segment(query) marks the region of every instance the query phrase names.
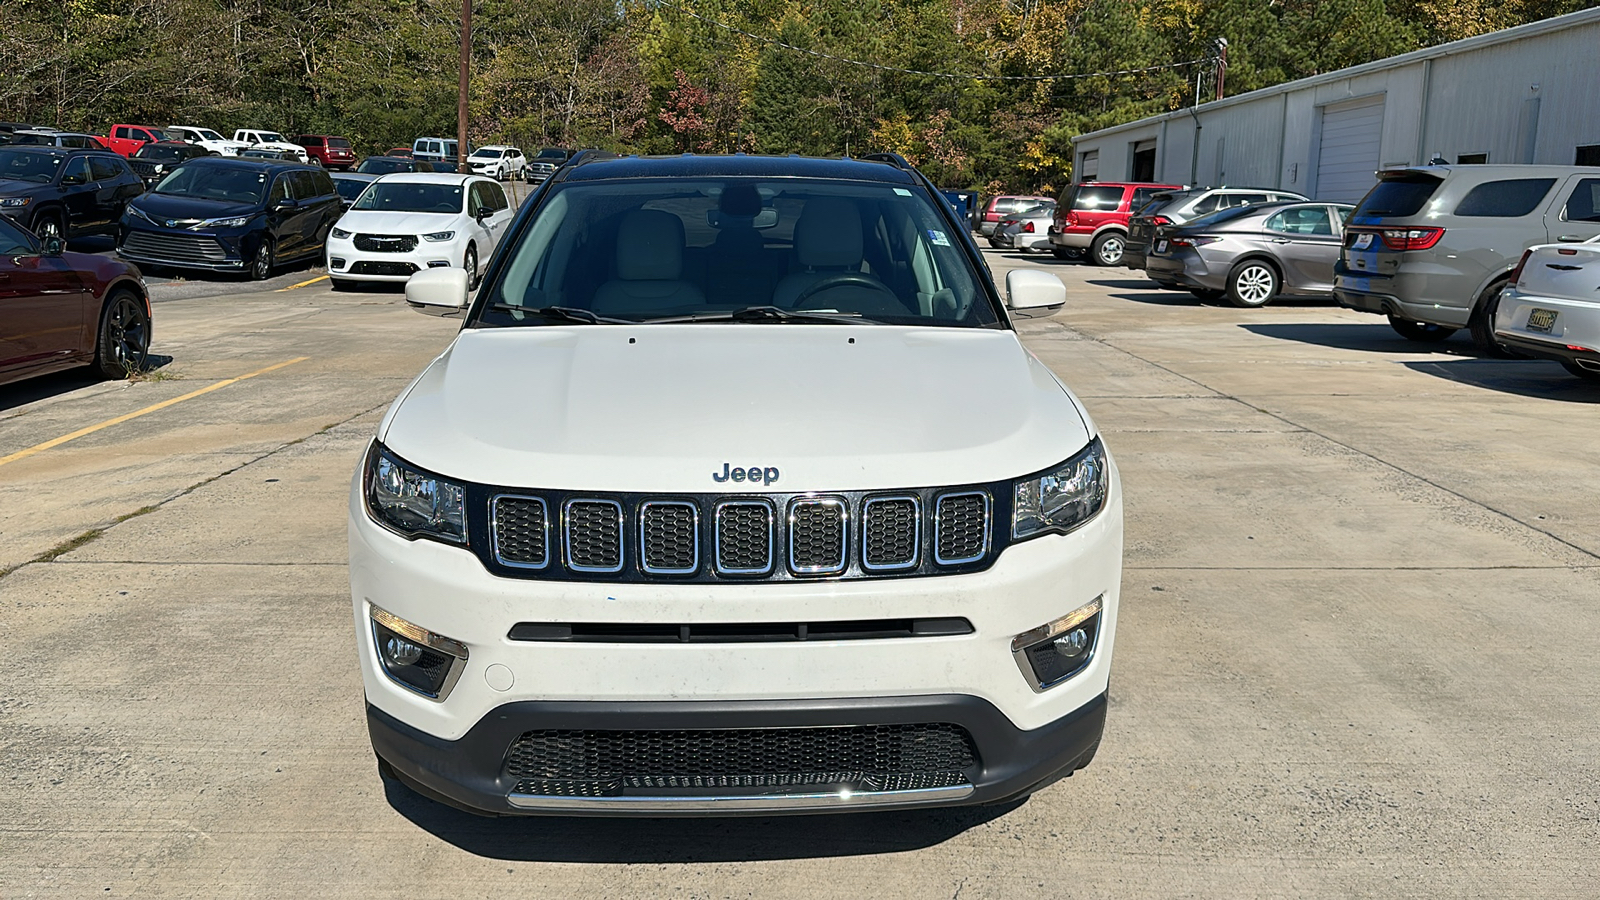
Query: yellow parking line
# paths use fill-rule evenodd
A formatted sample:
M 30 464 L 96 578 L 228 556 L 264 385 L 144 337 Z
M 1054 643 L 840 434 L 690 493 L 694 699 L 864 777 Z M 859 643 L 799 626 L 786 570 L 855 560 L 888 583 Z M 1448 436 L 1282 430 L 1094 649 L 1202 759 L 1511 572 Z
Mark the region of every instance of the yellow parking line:
M 0 466 L 31 456 L 73 440 L 211 392 L 238 382 L 264 374 L 309 359 L 309 357 L 298 357 L 240 376 L 223 380 L 183 395 L 163 401 L 145 408 L 92 425 L 0 458 Z
M 280 289 L 278 289 L 274 292 L 285 292 L 311 285 L 329 278 L 329 275 L 324 274 L 315 278 Z

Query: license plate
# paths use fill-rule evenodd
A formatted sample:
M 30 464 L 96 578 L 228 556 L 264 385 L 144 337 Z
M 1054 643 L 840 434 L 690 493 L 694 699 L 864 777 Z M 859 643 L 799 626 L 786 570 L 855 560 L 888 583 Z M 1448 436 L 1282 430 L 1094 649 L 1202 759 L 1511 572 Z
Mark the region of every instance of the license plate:
M 1530 311 L 1526 327 L 1528 331 L 1550 334 L 1558 316 L 1557 311 L 1534 308 Z
M 1169 243 L 1165 240 L 1161 240 L 1156 243 L 1155 252 L 1160 253 L 1166 252 Z
M 1352 249 L 1363 250 L 1368 249 L 1372 244 L 1374 235 L 1370 233 L 1358 233 L 1352 244 Z

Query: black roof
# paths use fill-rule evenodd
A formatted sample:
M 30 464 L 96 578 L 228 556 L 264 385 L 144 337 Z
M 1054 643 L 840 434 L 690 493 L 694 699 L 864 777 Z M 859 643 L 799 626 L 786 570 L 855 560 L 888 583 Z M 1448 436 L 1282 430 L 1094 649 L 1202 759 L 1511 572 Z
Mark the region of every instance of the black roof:
M 303 170 L 324 171 L 319 167 L 303 163 L 279 160 L 227 158 L 223 157 L 198 157 L 189 161 L 185 165 L 217 166 L 243 168 L 254 171 L 275 173 L 286 170 Z
M 58 156 L 75 155 L 101 155 L 120 156 L 110 149 L 91 148 L 75 148 L 50 145 L 26 144 L 4 144 L 3 149 L 7 151 L 35 153 Z
M 727 177 L 732 176 L 813 178 L 907 184 L 917 183 L 911 173 L 891 163 L 852 159 L 747 155 L 702 155 L 686 154 L 679 156 L 642 157 L 638 156 L 585 158 L 565 172 L 565 181 L 594 181 L 626 178 L 675 177 Z

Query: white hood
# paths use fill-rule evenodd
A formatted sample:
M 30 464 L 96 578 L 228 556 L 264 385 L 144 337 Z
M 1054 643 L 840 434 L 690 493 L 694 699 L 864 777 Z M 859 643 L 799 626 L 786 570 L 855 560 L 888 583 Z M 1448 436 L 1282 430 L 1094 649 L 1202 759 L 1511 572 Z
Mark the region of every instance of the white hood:
M 674 493 L 889 489 L 996 481 L 1025 475 L 1067 459 L 1092 437 L 1081 409 L 1045 366 L 1024 350 L 1012 331 L 953 328 L 770 324 L 706 324 L 639 326 L 537 326 L 465 330 L 394 405 L 379 428 L 379 439 L 405 460 L 448 477 L 489 484 L 535 488 Z M 713 481 L 725 466 L 778 468 L 781 477 L 765 488 Z
M 345 213 L 337 223 L 340 228 L 347 231 L 372 234 L 404 234 L 419 235 L 454 229 L 461 214 L 457 213 L 404 213 L 373 210 L 373 211 L 352 210 Z

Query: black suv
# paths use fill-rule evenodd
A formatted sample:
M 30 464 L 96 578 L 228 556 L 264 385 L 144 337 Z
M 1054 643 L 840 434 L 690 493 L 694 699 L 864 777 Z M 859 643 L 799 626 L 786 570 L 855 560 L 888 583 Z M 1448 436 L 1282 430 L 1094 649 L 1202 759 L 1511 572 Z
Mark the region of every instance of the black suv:
M 144 184 L 119 155 L 109 151 L 11 145 L 0 147 L 0 213 L 41 236 L 66 238 L 99 233 L 113 233 L 128 203 L 144 191 Z
M 266 279 L 277 266 L 320 256 L 328 234 L 343 212 L 343 204 L 329 175 L 320 168 L 298 163 L 219 158 L 190 159 L 164 177 L 152 190 L 128 206 L 121 222 L 117 250 L 121 257 L 141 264 L 248 274 L 251 279 Z
M 143 144 L 128 159 L 130 167 L 143 178 L 147 185 L 153 184 L 179 165 L 192 159 L 217 155 L 200 146 L 180 141 L 161 141 Z

